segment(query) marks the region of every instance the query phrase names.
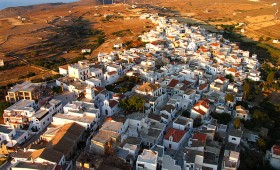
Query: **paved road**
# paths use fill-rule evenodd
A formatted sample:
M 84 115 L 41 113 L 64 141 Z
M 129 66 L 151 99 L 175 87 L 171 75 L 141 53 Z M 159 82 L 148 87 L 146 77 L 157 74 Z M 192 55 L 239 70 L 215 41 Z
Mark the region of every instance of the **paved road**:
M 7 161 L 5 164 L 0 167 L 1 170 L 7 170 L 11 168 L 11 161 Z

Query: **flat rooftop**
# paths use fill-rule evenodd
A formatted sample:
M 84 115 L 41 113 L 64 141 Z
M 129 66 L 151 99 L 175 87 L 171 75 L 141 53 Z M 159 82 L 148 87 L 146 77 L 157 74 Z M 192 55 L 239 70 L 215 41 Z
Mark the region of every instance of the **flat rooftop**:
M 120 135 L 119 133 L 105 130 L 102 130 L 98 132 L 92 139 L 92 141 L 94 141 L 99 142 L 104 144 L 108 141 L 111 140 L 112 137 L 115 138 L 119 137 Z
M 93 116 L 79 116 L 68 114 L 57 113 L 57 114 L 53 116 L 53 118 L 57 118 L 71 120 L 79 122 L 88 123 L 92 123 L 95 119 L 95 117 Z
M 20 162 L 14 166 L 15 168 L 28 169 L 38 169 L 51 170 L 55 169 L 56 165 L 54 164 L 39 163 L 25 162 Z
M 50 111 L 41 109 L 35 112 L 37 113 L 34 114 L 34 118 L 35 117 L 39 120 L 43 119 L 43 118 L 49 114 L 49 112 Z
M 126 116 L 128 117 L 126 118 L 137 120 L 141 120 L 147 116 L 145 113 L 135 112 Z
M 10 127 L 6 125 L 0 125 L 0 132 L 3 133 L 8 134 L 13 131 L 13 128 Z
M 193 120 L 191 119 L 180 116 L 174 121 L 174 123 L 182 125 L 185 125 L 189 122 Z
M 23 99 L 19 101 L 14 104 L 6 109 L 4 110 L 23 110 L 28 109 L 25 107 L 29 107 L 33 105 L 33 102 L 35 105 L 35 101 L 33 100 L 27 100 Z M 31 111 L 31 108 L 30 109 Z
M 39 87 L 41 85 L 39 84 L 28 82 L 24 82 L 20 84 L 17 84 L 11 88 L 8 92 L 12 92 L 23 91 L 30 92 Z
M 157 164 L 157 161 L 158 153 L 152 150 L 150 150 L 144 149 L 141 155 L 139 155 L 137 161 L 150 163 L 155 164 Z
M 154 145 L 154 147 L 150 149 L 157 152 L 159 157 L 163 157 L 164 149 L 164 147 L 162 146 Z
M 112 121 L 107 121 L 102 125 L 101 130 L 107 130 L 117 132 L 122 128 L 123 124 L 124 123 Z

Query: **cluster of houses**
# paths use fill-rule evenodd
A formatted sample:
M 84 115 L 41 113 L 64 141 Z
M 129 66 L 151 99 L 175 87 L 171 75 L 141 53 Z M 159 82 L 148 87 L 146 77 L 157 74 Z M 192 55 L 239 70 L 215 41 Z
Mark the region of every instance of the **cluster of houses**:
M 16 85 L 9 90 L 6 100 L 14 104 L 3 111 L 4 124 L 0 126 L 1 153 L 6 153 L 11 147 L 17 150 L 12 155 L 12 169 L 71 169 L 75 168 L 80 169 L 98 168 L 99 162 L 103 155 L 110 156 L 116 156 L 121 162 L 137 169 L 144 169 L 155 170 L 159 168 L 166 170 L 197 169 L 238 169 L 240 161 L 241 142 L 247 139 L 243 128 L 236 129 L 230 126 L 220 124 L 209 115 L 213 112 L 220 114 L 229 114 L 234 117 L 246 120 L 250 119 L 249 111 L 235 103 L 243 100 L 243 80 L 248 79 L 255 81 L 260 81 L 259 63 L 256 56 L 240 49 L 237 44 L 224 39 L 221 35 L 207 32 L 204 28 L 182 24 L 171 18 L 161 17 L 156 14 L 142 14 L 139 19 L 149 19 L 157 25 L 154 29 L 140 36 L 145 45 L 144 47 L 97 54 L 98 62 L 83 60 L 76 63 L 59 67 L 59 73 L 64 76 L 55 81 L 56 86 L 60 86 L 63 92 L 69 92 L 78 99 L 63 105 L 61 100 L 50 99 L 42 103 L 37 102 L 42 90 L 46 85 L 27 82 Z M 143 81 L 124 94 L 115 93 L 106 89 L 107 85 L 115 84 L 123 76 L 133 76 L 138 77 Z M 143 110 L 127 114 L 120 105 L 121 99 L 138 96 L 144 100 Z M 272 165 L 279 168 L 280 154 L 279 146 L 275 145 L 267 155 Z M 228 93 L 232 96 L 234 100 L 225 100 Z M 257 135 L 252 137 L 254 142 L 258 139 Z M 101 155 L 97 160 L 96 155 Z M 189 116 L 182 114 L 187 112 Z

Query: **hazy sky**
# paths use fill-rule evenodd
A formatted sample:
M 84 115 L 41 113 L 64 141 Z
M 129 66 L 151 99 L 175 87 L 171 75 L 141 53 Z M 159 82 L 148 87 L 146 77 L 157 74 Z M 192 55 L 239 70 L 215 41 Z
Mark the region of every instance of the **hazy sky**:
M 77 0 L 0 0 L 0 10 L 8 7 L 23 6 L 33 5 L 35 4 L 48 3 L 65 2 L 70 2 L 79 1 Z

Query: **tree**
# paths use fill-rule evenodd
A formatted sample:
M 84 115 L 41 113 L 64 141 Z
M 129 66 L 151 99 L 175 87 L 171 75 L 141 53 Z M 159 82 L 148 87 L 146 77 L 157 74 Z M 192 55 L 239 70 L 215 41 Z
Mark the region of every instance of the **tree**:
M 250 86 L 248 82 L 245 82 L 243 85 L 244 94 L 244 98 L 247 98 L 250 92 Z
M 268 115 L 266 113 L 262 112 L 259 110 L 255 110 L 253 116 L 253 118 L 259 121 L 263 121 L 267 119 L 268 119 Z
M 234 82 L 234 79 L 232 74 L 228 74 L 224 77 L 230 80 L 228 81 L 230 82 Z
M 234 97 L 231 93 L 227 93 L 229 94 L 226 94 L 225 99 L 226 101 L 233 102 L 234 101 Z
M 211 115 L 215 120 L 216 118 L 219 124 L 223 124 L 227 125 L 232 119 L 231 120 L 231 115 L 227 113 L 217 113 L 213 112 L 215 113 L 211 113 Z
M 62 93 L 62 87 L 60 86 L 55 86 L 52 88 L 53 92 L 57 94 Z
M 196 128 L 197 127 L 201 126 L 201 121 L 202 119 L 200 115 L 198 116 L 194 119 L 193 126 L 194 127 Z
M 145 100 L 141 98 L 138 96 L 132 96 L 132 97 L 128 99 L 124 99 L 120 101 L 120 107 L 126 110 L 127 111 L 131 112 L 140 111 L 144 111 L 144 108 Z
M 6 102 L 0 102 L 0 115 L 2 118 L 2 114 L 4 110 L 10 106 L 10 103 Z
M 238 118 L 236 118 L 233 123 L 234 124 L 234 128 L 237 129 L 239 129 L 241 124 L 240 119 Z
M 257 144 L 260 150 L 264 150 L 265 149 L 266 143 L 264 139 L 263 138 L 259 138 L 257 142 Z
M 186 110 L 182 112 L 182 116 L 187 117 L 189 118 L 190 116 L 190 112 L 189 112 Z
M 274 82 L 274 75 L 275 73 L 274 72 L 270 72 L 267 77 L 267 83 L 270 84 Z

